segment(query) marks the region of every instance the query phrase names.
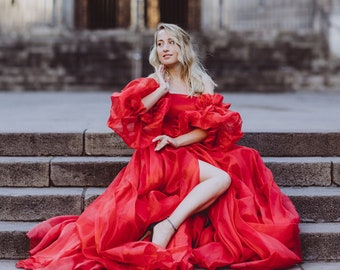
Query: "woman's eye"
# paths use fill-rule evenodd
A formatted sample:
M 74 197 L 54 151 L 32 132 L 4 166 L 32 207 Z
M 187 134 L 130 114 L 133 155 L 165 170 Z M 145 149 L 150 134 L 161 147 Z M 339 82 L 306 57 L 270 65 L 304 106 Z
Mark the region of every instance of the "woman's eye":
M 171 40 L 169 43 L 172 45 L 176 44 L 175 43 L 175 42 Z

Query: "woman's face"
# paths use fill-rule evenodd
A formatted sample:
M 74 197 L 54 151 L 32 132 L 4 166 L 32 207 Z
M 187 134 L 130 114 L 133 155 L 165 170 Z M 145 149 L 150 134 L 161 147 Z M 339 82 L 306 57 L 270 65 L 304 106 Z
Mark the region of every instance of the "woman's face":
M 166 66 L 172 66 L 178 64 L 179 64 L 178 57 L 178 48 L 179 48 L 174 39 L 173 36 L 163 29 L 158 32 L 157 39 L 157 53 L 160 63 Z

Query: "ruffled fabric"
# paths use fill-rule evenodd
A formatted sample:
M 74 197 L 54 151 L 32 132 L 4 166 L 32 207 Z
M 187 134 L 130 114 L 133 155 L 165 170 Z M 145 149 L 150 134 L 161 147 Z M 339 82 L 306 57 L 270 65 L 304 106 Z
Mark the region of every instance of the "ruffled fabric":
M 196 99 L 196 109 L 191 111 L 184 111 L 180 118 L 180 126 L 183 133 L 190 131 L 190 126 L 200 128 L 209 132 L 203 143 L 209 147 L 219 147 L 221 151 L 226 151 L 233 145 L 242 138 L 243 134 L 241 130 L 242 126 L 242 120 L 239 113 L 229 110 L 231 103 L 223 103 L 223 96 L 219 94 L 209 95 L 211 94 L 204 94 Z
M 155 80 L 150 78 L 140 78 L 131 82 L 123 89 L 121 93 L 113 93 L 111 97 L 111 102 L 112 104 L 110 112 L 110 116 L 106 124 L 119 135 L 130 148 L 143 148 L 149 146 L 154 135 L 160 133 L 164 117 L 169 108 L 169 101 L 163 98 L 147 112 L 142 102 L 142 98 L 155 90 L 159 86 Z

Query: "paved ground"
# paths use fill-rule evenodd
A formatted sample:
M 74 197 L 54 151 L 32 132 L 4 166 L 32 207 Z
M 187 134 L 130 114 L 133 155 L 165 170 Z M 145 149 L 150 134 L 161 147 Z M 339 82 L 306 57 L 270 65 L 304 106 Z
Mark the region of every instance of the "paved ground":
M 28 132 L 32 131 L 49 132 L 75 132 L 87 129 L 98 131 L 110 131 L 106 126 L 110 105 L 110 92 L 89 93 L 61 92 L 46 93 L 42 92 L 22 93 L 13 93 L 1 92 L 0 97 L 0 132 Z M 326 132 L 340 132 L 340 93 L 304 93 L 262 94 L 224 94 L 226 102 L 232 102 L 232 109 L 241 113 L 244 123 L 244 131 L 269 131 Z

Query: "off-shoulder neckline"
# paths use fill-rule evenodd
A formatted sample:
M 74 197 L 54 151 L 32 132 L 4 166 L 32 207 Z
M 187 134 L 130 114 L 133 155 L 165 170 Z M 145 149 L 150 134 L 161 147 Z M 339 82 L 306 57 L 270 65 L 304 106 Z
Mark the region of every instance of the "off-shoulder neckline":
M 202 93 L 201 95 L 197 95 L 191 96 L 187 94 L 182 93 L 178 93 L 168 92 L 168 94 L 172 95 L 176 95 L 188 97 L 195 97 L 197 98 L 203 94 L 209 94 L 207 93 Z M 158 81 L 154 78 L 152 77 L 147 77 L 147 78 L 152 80 L 158 84 L 159 85 Z

